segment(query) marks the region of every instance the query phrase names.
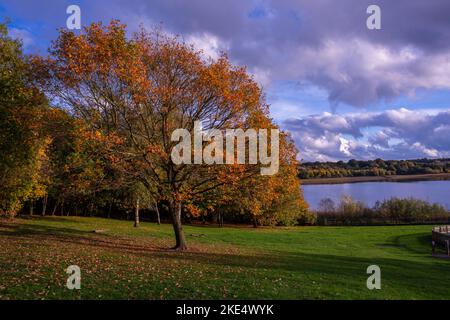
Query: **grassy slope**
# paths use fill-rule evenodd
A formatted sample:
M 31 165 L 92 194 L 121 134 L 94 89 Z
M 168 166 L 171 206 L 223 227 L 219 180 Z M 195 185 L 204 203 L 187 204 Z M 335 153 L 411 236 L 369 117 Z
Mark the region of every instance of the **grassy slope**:
M 50 217 L 32 219 L 0 220 L 0 299 L 22 298 L 31 299 L 111 299 L 186 299 L 235 298 L 270 299 L 448 299 L 450 295 L 450 261 L 430 257 L 430 226 L 360 227 L 311 227 L 260 229 L 245 228 L 185 227 L 191 252 L 179 253 L 166 250 L 172 243 L 172 226 L 145 223 L 139 228 L 132 228 L 132 222 L 94 218 Z M 65 286 L 66 279 L 65 268 L 73 264 L 80 266 L 82 273 L 82 289 L 70 291 Z M 371 291 L 366 288 L 366 267 L 372 264 L 380 265 L 382 272 L 382 289 Z M 92 233 L 93 229 L 107 229 L 103 234 Z

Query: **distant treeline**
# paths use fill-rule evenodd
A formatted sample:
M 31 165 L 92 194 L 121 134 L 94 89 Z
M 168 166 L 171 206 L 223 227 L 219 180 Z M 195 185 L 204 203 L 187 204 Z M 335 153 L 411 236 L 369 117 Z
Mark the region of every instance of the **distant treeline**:
M 363 161 L 353 159 L 346 162 L 342 161 L 334 162 L 310 162 L 302 163 L 299 167 L 299 177 L 303 179 L 324 178 L 350 177 L 367 176 L 379 176 L 402 175 L 431 174 L 450 173 L 450 159 L 428 159 L 406 160 L 384 160 L 380 159 Z
M 365 204 L 355 200 L 345 195 L 338 204 L 328 198 L 322 199 L 315 214 L 315 224 L 320 225 L 386 225 L 409 224 L 426 224 L 430 223 L 439 224 L 448 224 L 450 221 L 450 214 L 443 206 L 416 199 L 410 198 L 406 199 L 394 198 L 378 202 L 373 207 L 369 207 Z

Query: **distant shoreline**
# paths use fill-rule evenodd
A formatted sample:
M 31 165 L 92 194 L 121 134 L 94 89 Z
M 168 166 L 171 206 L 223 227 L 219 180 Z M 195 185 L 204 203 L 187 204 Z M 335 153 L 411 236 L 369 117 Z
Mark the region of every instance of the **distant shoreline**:
M 304 185 L 332 184 L 356 183 L 365 182 L 397 182 L 420 181 L 429 181 L 450 180 L 450 173 L 441 173 L 439 174 L 429 174 L 407 175 L 378 176 L 369 176 L 349 177 L 327 178 L 305 179 L 301 179 L 301 183 Z

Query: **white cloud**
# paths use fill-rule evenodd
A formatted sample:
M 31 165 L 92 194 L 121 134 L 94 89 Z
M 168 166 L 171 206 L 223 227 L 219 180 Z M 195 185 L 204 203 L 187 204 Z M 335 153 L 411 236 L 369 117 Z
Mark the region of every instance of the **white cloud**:
M 221 52 L 226 52 L 228 49 L 228 44 L 221 40 L 216 36 L 206 32 L 198 33 L 189 35 L 186 39 L 188 43 L 192 44 L 197 50 L 201 50 L 205 56 L 210 58 L 215 59 L 219 58 Z
M 21 40 L 24 47 L 25 48 L 29 47 L 34 44 L 34 42 L 32 34 L 28 31 L 24 29 L 12 28 L 10 28 L 9 31 L 9 35 L 14 39 L 19 39 Z
M 335 115 L 328 113 L 317 115 L 308 116 L 301 119 L 289 119 L 284 122 L 284 126 L 292 133 L 300 152 L 299 157 L 311 161 L 333 160 L 354 158 L 361 159 L 368 159 L 379 158 L 393 159 L 450 157 L 450 109 L 439 112 L 414 111 L 402 108 L 395 110 L 389 110 L 377 113 L 355 113 L 344 115 Z

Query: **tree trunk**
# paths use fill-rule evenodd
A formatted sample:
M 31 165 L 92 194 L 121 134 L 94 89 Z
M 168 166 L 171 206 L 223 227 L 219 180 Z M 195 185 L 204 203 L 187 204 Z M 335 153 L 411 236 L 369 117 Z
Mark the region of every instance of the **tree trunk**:
M 35 201 L 31 201 L 30 204 L 30 216 L 33 216 L 34 202 Z
M 91 217 L 93 216 L 94 206 L 94 200 L 93 200 L 90 202 L 89 215 Z
M 176 244 L 174 248 L 173 249 L 181 251 L 187 249 L 187 247 L 181 221 L 181 203 L 179 202 L 175 202 L 170 204 L 170 212 L 172 216 L 172 221 L 175 235 L 176 239 Z
M 47 204 L 48 200 L 48 196 L 47 193 L 44 197 L 43 201 L 42 216 L 45 216 L 46 212 Z
M 107 217 L 109 219 L 111 216 L 112 202 L 110 202 L 109 205 Z
M 160 218 L 160 214 L 158 206 L 158 204 L 155 200 L 155 206 L 154 204 L 155 208 L 155 209 L 157 216 L 157 224 L 160 225 L 161 223 Z
M 135 216 L 135 220 L 134 227 L 139 227 L 139 199 L 136 200 Z
M 258 221 L 256 215 L 254 215 L 253 218 L 253 227 L 256 228 L 258 227 Z
M 223 215 L 221 210 L 219 209 L 217 213 L 218 214 L 217 217 L 217 222 L 220 228 L 224 227 L 223 226 Z
M 56 212 L 57 208 L 59 204 L 59 200 L 58 199 L 55 203 L 55 205 L 52 212 L 52 216 L 54 216 Z

